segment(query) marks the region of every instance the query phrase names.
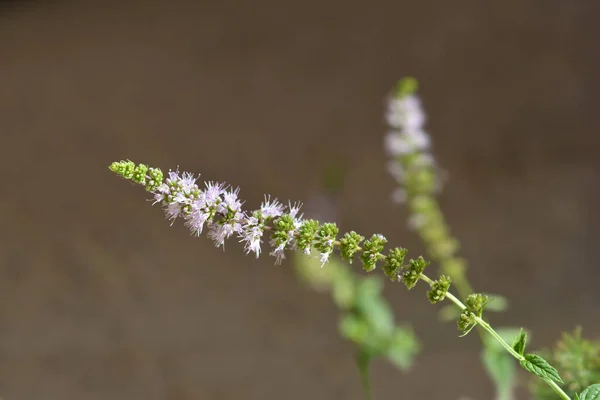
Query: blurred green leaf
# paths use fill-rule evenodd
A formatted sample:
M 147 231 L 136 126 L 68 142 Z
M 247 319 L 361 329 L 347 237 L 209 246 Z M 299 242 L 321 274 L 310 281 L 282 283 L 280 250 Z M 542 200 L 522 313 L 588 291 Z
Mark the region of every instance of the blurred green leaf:
M 420 348 L 417 338 L 409 328 L 401 327 L 396 327 L 392 309 L 381 293 L 383 286 L 383 281 L 378 277 L 369 277 L 356 274 L 340 258 L 332 257 L 329 263 L 322 267 L 317 257 L 308 257 L 298 254 L 295 261 L 296 271 L 301 278 L 313 288 L 320 291 L 329 291 L 336 305 L 344 311 L 339 323 L 339 329 L 341 336 L 349 340 L 355 344 L 359 354 L 368 354 L 370 358 L 377 356 L 385 356 L 388 360 L 401 369 L 406 369 L 411 365 Z
M 380 298 L 374 297 L 371 301 L 362 308 L 362 312 L 369 324 L 378 336 L 390 336 L 394 330 L 394 320 L 392 310 L 385 301 Z
M 508 308 L 508 301 L 506 297 L 496 294 L 488 294 L 488 296 L 490 300 L 488 304 L 486 306 L 486 311 L 502 312 Z
M 450 321 L 454 321 L 458 319 L 461 313 L 461 310 L 453 304 L 447 304 L 449 305 L 444 305 L 439 311 L 439 316 L 442 321 L 446 322 Z
M 332 288 L 332 296 L 334 301 L 339 308 L 346 309 L 350 308 L 353 304 L 355 295 L 355 286 L 354 282 L 350 279 L 341 279 L 336 281 Z
M 342 317 L 340 322 L 339 329 L 342 336 L 356 343 L 361 343 L 368 334 L 369 330 L 368 326 L 365 321 L 358 317 L 352 314 L 347 314 Z
M 547 350 L 540 353 L 548 359 L 561 373 L 564 383 L 559 385 L 567 394 L 574 397 L 578 393 L 582 393 L 585 388 L 600 381 L 600 341 L 597 340 L 593 341 L 582 338 L 581 328 L 576 328 L 574 332 L 564 333 L 552 351 Z M 532 385 L 530 386 L 535 398 L 542 400 L 552 400 L 556 398 L 556 394 L 542 381 L 538 379 L 532 379 Z
M 509 400 L 513 398 L 513 390 L 515 386 L 516 374 L 516 364 L 512 356 L 503 349 L 492 349 L 486 346 L 482 353 L 482 360 L 489 377 L 495 384 L 498 400 Z
M 376 334 L 379 336 L 383 335 L 388 336 L 393 332 L 394 326 L 394 319 L 392 311 L 385 300 L 380 295 L 383 285 L 381 279 L 375 278 L 365 278 L 361 280 L 356 291 L 355 305 Z
M 401 369 L 405 370 L 409 368 L 412 364 L 416 355 L 420 350 L 420 346 L 416 337 L 410 328 L 401 327 L 396 329 L 391 342 L 384 355 L 394 364 Z
M 379 295 L 383 287 L 381 279 L 376 278 L 364 278 L 357 282 L 356 298 L 356 302 L 357 306 L 361 307 L 367 307 L 370 300 Z
M 588 386 L 579 396 L 579 400 L 600 400 L 600 384 L 595 384 Z
M 490 335 L 486 335 L 481 336 L 484 343 L 484 348 L 482 352 L 482 360 L 488 375 L 495 385 L 498 400 L 510 400 L 514 398 L 513 392 L 516 385 L 517 365 L 513 358 L 504 348 L 501 344 Z M 514 327 L 502 327 L 495 330 L 507 343 L 512 343 L 519 334 L 521 329 Z

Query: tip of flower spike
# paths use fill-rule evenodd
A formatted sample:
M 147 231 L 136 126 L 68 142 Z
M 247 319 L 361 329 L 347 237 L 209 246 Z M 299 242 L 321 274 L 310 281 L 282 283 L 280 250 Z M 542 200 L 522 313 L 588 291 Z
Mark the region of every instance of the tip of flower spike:
M 108 168 L 113 172 L 119 174 L 125 162 L 126 161 L 115 161 L 110 164 Z
M 135 163 L 129 160 L 125 161 L 121 160 L 123 161 L 113 162 L 109 167 L 110 170 L 123 178 L 128 179 L 132 179 L 134 175 L 134 171 L 136 167 Z
M 416 93 L 418 86 L 418 82 L 416 78 L 412 77 L 406 77 L 397 82 L 395 90 L 394 95 L 399 98 Z

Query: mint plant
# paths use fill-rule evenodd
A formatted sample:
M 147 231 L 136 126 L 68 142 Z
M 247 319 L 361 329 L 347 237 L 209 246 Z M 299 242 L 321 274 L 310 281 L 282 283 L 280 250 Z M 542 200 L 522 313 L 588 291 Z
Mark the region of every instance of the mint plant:
M 162 206 L 166 217 L 172 224 L 180 218 L 195 237 L 205 233 L 217 247 L 224 247 L 225 241 L 233 237 L 242 243 L 245 253 L 259 257 L 266 252 L 280 265 L 291 252 L 317 264 L 317 268 L 299 265 L 298 271 L 314 285 L 320 285 L 330 292 L 343 313 L 340 328 L 342 334 L 357 346 L 357 358 L 367 395 L 371 396 L 367 365 L 374 356 L 384 356 L 400 367 L 407 367 L 414 356 L 417 344 L 409 329 L 395 326 L 390 309 L 379 295 L 381 287 L 377 280 L 357 278 L 341 267 L 334 251 L 347 263 L 360 262 L 364 271 L 370 273 L 378 268 L 393 282 L 401 282 L 409 291 L 422 281 L 428 285 L 427 298 L 433 304 L 448 300 L 457 312 L 443 311 L 446 317 L 454 314 L 461 337 L 475 329 L 480 333 L 484 347 L 483 360 L 489 374 L 497 385 L 498 399 L 511 399 L 515 364 L 510 358 L 516 359 L 522 368 L 537 376 L 551 394 L 564 400 L 600 400 L 600 385 L 595 381 L 599 375 L 575 375 L 568 370 L 563 375 L 541 355 L 527 352 L 527 333 L 522 329 L 494 329 L 484 318 L 484 310 L 501 310 L 504 304 L 493 306 L 502 297 L 473 292 L 465 274 L 466 263 L 456 256 L 459 242 L 450 235 L 440 208 L 434 196 L 442 185 L 433 156 L 427 152 L 430 140 L 422 128 L 425 118 L 415 93 L 416 81 L 409 79 L 401 82 L 390 104 L 387 120 L 394 130 L 387 137 L 388 148 L 396 158 L 390 169 L 402 185 L 394 197 L 407 202 L 412 211 L 411 224 L 422 237 L 433 260 L 440 265 L 441 275 L 435 280 L 425 273 L 430 263 L 425 257 L 408 258 L 408 250 L 402 247 L 389 247 L 385 236 L 378 233 L 367 236 L 351 231 L 341 234 L 336 224 L 303 218 L 300 202 L 284 204 L 268 195 L 256 210 L 244 210 L 239 189 L 220 182 L 206 181 L 202 187 L 196 183 L 198 177 L 188 172 L 171 171 L 165 176 L 161 169 L 128 161 L 112 162 L 109 169 L 121 177 L 143 187 L 152 195 L 153 203 Z M 597 356 L 588 345 L 580 343 L 585 350 L 579 356 L 575 346 L 559 354 L 572 354 L 575 358 L 574 367 L 562 357 L 547 357 L 558 365 L 578 371 L 595 371 Z M 579 363 L 591 355 L 593 359 L 582 369 Z M 458 297 L 451 293 L 452 284 L 458 290 Z M 578 384 L 562 380 L 567 376 Z

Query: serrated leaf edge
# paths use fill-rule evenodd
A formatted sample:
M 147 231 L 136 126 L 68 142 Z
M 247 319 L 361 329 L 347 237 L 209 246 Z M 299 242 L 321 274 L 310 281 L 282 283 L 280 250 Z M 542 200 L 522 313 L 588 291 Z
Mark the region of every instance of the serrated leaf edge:
M 592 384 L 582 391 L 580 395 L 576 395 L 576 400 L 593 400 L 600 399 L 600 384 Z M 595 392 L 591 393 L 595 396 L 593 397 L 587 398 L 589 390 L 595 390 Z
M 557 370 L 551 365 L 542 357 L 538 355 L 532 353 L 524 355 L 524 359 L 520 361 L 521 366 L 528 371 L 540 377 L 552 380 L 558 383 L 564 383 L 561 378 Z M 536 360 L 535 364 L 532 360 Z

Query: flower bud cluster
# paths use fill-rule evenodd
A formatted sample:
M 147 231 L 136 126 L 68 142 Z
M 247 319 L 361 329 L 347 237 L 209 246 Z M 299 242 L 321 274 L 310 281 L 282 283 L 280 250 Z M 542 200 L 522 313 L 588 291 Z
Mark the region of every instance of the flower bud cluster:
M 448 292 L 452 280 L 449 276 L 441 275 L 440 278 L 431 285 L 431 289 L 428 292 L 428 298 L 431 303 L 434 304 L 443 300 Z
M 462 312 L 457 323 L 459 329 L 462 333 L 463 336 L 470 332 L 477 323 L 475 316 L 476 317 L 481 317 L 485 307 L 489 302 L 489 298 L 486 294 L 473 293 L 468 296 L 465 302 L 466 307 Z
M 366 240 L 363 245 L 362 252 L 360 258 L 363 264 L 363 267 L 366 272 L 370 272 L 375 269 L 378 261 L 382 260 L 385 256 L 381 253 L 385 247 L 383 246 L 387 243 L 387 239 L 382 235 L 378 234 L 374 234 L 371 238 Z
M 425 261 L 423 257 L 419 256 L 416 260 L 410 259 L 408 268 L 400 274 L 401 280 L 409 290 L 413 288 L 416 284 L 420 278 L 425 269 L 429 264 L 429 262 Z

